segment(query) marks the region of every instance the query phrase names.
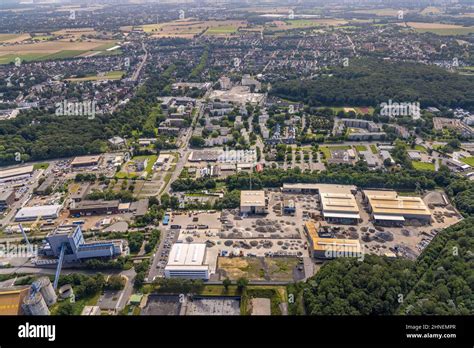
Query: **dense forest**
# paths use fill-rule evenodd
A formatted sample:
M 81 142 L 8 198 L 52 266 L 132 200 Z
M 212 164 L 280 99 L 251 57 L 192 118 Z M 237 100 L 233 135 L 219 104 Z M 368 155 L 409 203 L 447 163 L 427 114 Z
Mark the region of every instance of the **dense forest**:
M 439 67 L 407 62 L 398 62 L 364 59 L 351 61 L 349 67 L 338 67 L 330 70 L 310 80 L 291 80 L 275 83 L 272 87 L 271 94 L 294 101 L 303 102 L 311 106 L 378 106 L 382 103 L 390 100 L 398 102 L 420 102 L 421 107 L 461 107 L 474 111 L 474 76 L 461 75 L 457 73 L 451 73 Z
M 397 314 L 420 315 L 425 314 L 448 315 L 474 314 L 474 259 L 472 253 L 474 249 L 474 218 L 469 218 L 439 233 L 416 261 L 392 259 L 368 254 L 362 262 L 355 259 L 340 258 L 326 263 L 316 275 L 308 280 L 303 289 L 305 306 L 308 314 L 315 315 L 386 315 Z

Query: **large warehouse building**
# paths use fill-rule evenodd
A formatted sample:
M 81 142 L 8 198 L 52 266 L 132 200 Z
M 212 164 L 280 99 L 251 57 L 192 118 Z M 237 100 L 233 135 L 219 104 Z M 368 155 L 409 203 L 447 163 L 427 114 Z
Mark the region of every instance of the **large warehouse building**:
M 317 195 L 321 206 L 322 215 L 326 221 L 338 224 L 357 224 L 361 219 L 358 206 L 354 195 L 357 191 L 356 187 L 352 185 L 345 185 L 310 183 L 285 183 L 282 188 L 282 192 L 291 193 L 300 193 L 313 194 Z
M 431 223 L 431 213 L 422 199 L 418 197 L 400 196 L 394 191 L 363 190 L 364 201 L 368 204 L 372 217 L 376 223 L 388 225 L 400 225 L 404 223 L 406 219 L 415 219 L 425 223 Z
M 96 156 L 87 156 L 75 157 L 71 163 L 72 168 L 84 167 L 93 166 L 97 166 L 99 163 L 101 158 L 100 154 Z
M 268 212 L 268 200 L 263 190 L 259 191 L 241 191 L 240 208 L 240 212 L 243 214 L 264 214 Z
M 69 209 L 71 216 L 85 216 L 98 215 L 115 214 L 119 213 L 120 200 L 112 200 L 108 201 L 104 200 L 82 200 L 78 202 L 72 202 Z
M 189 244 L 185 243 L 175 243 L 170 252 L 167 265 L 165 268 L 164 273 L 166 278 L 175 278 L 198 279 L 208 280 L 209 278 L 210 269 L 208 264 L 206 264 L 206 244 L 202 243 L 193 243 Z
M 318 230 L 318 226 L 313 222 L 309 221 L 305 223 L 304 229 L 308 237 L 311 253 L 314 258 L 323 259 L 333 259 L 339 257 L 351 257 L 360 258 L 362 255 L 362 249 L 359 240 L 355 239 L 324 238 L 319 237 L 317 230 Z
M 15 221 L 34 221 L 38 219 L 48 220 L 51 219 L 55 219 L 59 216 L 62 206 L 63 205 L 42 205 L 44 206 L 25 207 L 19 210 L 15 217 Z
M 27 166 L 13 168 L 0 171 L 0 183 L 4 183 L 6 182 L 20 180 L 28 178 L 33 174 L 34 169 L 33 165 L 29 165 Z
M 359 208 L 353 194 L 353 187 L 346 185 L 321 185 L 319 189 L 319 197 L 323 216 L 326 221 L 334 223 L 351 224 L 356 224 L 360 221 Z

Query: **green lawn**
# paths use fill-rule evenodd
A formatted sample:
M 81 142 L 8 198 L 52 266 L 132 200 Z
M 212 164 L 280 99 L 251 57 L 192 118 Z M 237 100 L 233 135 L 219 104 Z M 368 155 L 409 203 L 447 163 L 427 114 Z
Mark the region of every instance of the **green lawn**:
M 467 164 L 471 166 L 474 166 L 474 157 L 465 157 L 467 158 L 462 158 L 461 160 L 462 162 Z
M 238 27 L 230 25 L 226 26 L 222 26 L 209 28 L 205 33 L 205 35 L 212 35 L 231 34 L 237 32 L 238 28 Z
M 427 153 L 427 150 L 424 146 L 420 145 L 415 145 L 415 148 L 414 149 L 423 153 Z
M 430 171 L 435 171 L 435 164 L 433 163 L 429 163 L 417 161 L 412 161 L 412 163 L 413 167 L 417 170 Z
M 358 152 L 367 151 L 367 147 L 364 145 L 356 145 L 355 148 Z
M 33 165 L 34 170 L 45 169 L 47 169 L 49 167 L 49 163 L 36 163 L 38 164 L 34 164 L 34 167 Z
M 68 79 L 68 81 L 75 82 L 93 81 L 104 80 L 120 80 L 126 72 L 122 71 L 110 71 L 112 72 L 107 72 L 104 76 L 92 75 L 80 78 L 74 78 Z
M 370 147 L 371 151 L 373 154 L 377 154 L 378 152 L 378 150 L 375 144 L 371 144 Z
M 204 296 L 239 296 L 239 293 L 236 285 L 230 285 L 227 290 L 225 289 L 223 285 L 205 285 L 203 289 L 199 294 L 199 295 Z

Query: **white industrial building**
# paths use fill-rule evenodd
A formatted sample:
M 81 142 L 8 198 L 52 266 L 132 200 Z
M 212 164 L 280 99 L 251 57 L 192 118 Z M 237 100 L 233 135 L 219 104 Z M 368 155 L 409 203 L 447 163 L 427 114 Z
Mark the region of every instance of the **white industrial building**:
M 264 214 L 268 212 L 268 200 L 265 195 L 265 192 L 261 190 L 262 191 L 241 191 L 240 208 L 240 212 L 243 214 Z
M 175 278 L 198 279 L 208 280 L 210 271 L 209 265 L 206 262 L 206 244 L 202 243 L 175 243 L 172 248 L 168 259 L 168 263 L 165 268 L 164 273 L 166 278 Z
M 62 206 L 63 205 L 42 205 L 44 206 L 25 207 L 19 210 L 15 217 L 15 221 L 33 221 L 39 219 L 45 219 L 43 220 L 51 219 L 55 219 L 59 216 Z
M 2 183 L 30 178 L 33 173 L 34 169 L 33 165 L 29 165 L 27 166 L 19 167 L 8 169 L 7 169 L 0 171 L 0 183 Z

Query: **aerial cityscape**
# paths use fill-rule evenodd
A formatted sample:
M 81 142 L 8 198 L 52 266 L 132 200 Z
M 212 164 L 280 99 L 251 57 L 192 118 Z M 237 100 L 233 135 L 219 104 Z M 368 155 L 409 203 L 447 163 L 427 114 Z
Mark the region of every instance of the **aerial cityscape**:
M 351 316 L 410 316 L 415 315 L 470 316 L 474 314 L 474 6 L 472 0 L 302 0 L 193 0 L 2 0 L 0 7 L 0 316 Z

